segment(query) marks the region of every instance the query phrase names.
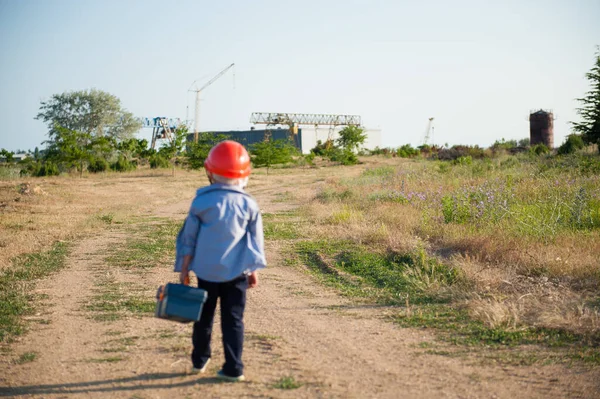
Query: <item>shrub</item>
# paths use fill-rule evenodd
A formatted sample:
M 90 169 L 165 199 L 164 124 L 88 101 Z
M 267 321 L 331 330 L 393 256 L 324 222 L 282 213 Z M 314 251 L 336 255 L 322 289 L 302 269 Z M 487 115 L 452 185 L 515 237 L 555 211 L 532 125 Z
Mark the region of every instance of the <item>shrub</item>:
M 338 162 L 343 165 L 354 165 L 359 163 L 357 156 L 349 149 L 333 148 L 327 152 L 327 156 L 330 160 L 334 162 Z
M 529 149 L 529 151 L 531 154 L 539 156 L 540 155 L 546 154 L 550 152 L 550 149 L 544 144 L 540 143 L 533 146 Z
M 332 140 L 327 140 L 324 144 L 321 140 L 317 140 L 316 146 L 312 149 L 311 148 L 311 153 L 315 154 L 317 156 L 326 156 L 326 153 L 334 146 Z
M 149 160 L 150 166 L 152 169 L 163 168 L 169 168 L 170 166 L 169 160 L 159 154 L 155 154 L 151 156 Z
M 520 139 L 518 142 L 518 146 L 521 147 L 530 147 L 530 139 L 528 138 L 523 138 L 525 139 Z
M 484 150 L 478 146 L 456 145 L 448 149 L 442 149 L 437 152 L 438 159 L 443 160 L 455 160 L 461 157 L 470 157 L 473 159 L 482 159 L 487 157 L 487 156 Z
M 372 150 L 370 150 L 370 155 L 389 155 L 390 153 L 390 149 L 388 148 L 384 148 L 376 147 Z
M 93 158 L 89 161 L 88 170 L 92 173 L 97 173 L 106 171 L 109 167 L 109 163 L 103 158 Z
M 60 173 L 58 166 L 58 165 L 50 161 L 47 161 L 41 164 L 37 163 L 39 166 L 39 168 L 33 175 L 41 177 L 42 176 L 58 176 Z
M 404 158 L 411 158 L 416 156 L 420 154 L 419 150 L 414 148 L 409 144 L 405 144 L 397 149 L 396 152 L 397 156 Z
M 500 141 L 496 141 L 492 144 L 491 149 L 495 151 L 501 150 L 505 150 L 508 151 L 519 146 L 516 140 L 510 140 L 506 141 L 503 137 Z
M 472 163 L 472 157 L 470 156 L 461 156 L 453 161 L 454 164 L 459 165 L 471 165 Z
M 136 165 L 128 160 L 122 155 L 120 155 L 115 163 L 114 163 L 110 166 L 112 170 L 120 172 L 130 171 L 136 169 Z
M 563 155 L 570 154 L 575 152 L 580 149 L 584 148 L 585 145 L 583 140 L 580 135 L 573 134 L 568 136 L 566 140 L 558 149 L 558 154 Z

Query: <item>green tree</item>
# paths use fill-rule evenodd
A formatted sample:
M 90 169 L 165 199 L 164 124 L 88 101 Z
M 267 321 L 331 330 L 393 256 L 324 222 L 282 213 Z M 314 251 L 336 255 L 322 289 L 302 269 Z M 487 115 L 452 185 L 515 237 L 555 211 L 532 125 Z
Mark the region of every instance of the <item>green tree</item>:
M 172 139 L 167 143 L 163 144 L 157 153 L 151 156 L 150 163 L 152 168 L 160 167 L 164 167 L 170 163 L 173 167 L 173 176 L 175 173 L 175 163 L 177 162 L 177 158 L 183 151 L 186 145 L 186 141 L 188 134 L 188 130 L 186 126 L 182 125 L 177 128 L 173 133 Z
M 574 131 L 581 134 L 583 140 L 587 143 L 598 145 L 598 150 L 600 153 L 600 45 L 596 53 L 594 67 L 585 75 L 592 88 L 586 93 L 585 97 L 577 99 L 583 106 L 577 109 L 577 113 L 581 116 L 583 122 L 572 122 Z
M 14 152 L 6 150 L 7 149 L 2 148 L 0 151 L 0 157 L 4 158 L 7 163 L 12 163 L 13 161 L 14 156 Z
M 93 142 L 91 134 L 56 126 L 54 129 L 55 132 L 53 141 L 49 142 L 49 145 L 46 157 L 46 161 L 61 165 L 67 169 L 76 168 L 78 172 L 82 175 L 85 168 L 92 157 L 91 151 Z
M 292 162 L 294 156 L 298 155 L 298 149 L 288 140 L 272 140 L 270 138 L 264 141 L 256 143 L 250 146 L 250 151 L 252 159 L 252 163 L 257 167 L 263 166 L 267 167 L 267 175 L 269 169 L 272 165 L 283 164 Z
M 67 92 L 60 94 L 54 94 L 49 101 L 42 101 L 36 118 L 48 124 L 50 140 L 54 140 L 59 131 L 57 127 L 62 127 L 73 131 L 77 131 L 97 137 L 107 136 L 119 140 L 123 140 L 132 137 L 134 133 L 140 129 L 142 123 L 135 119 L 133 115 L 122 108 L 120 101 L 117 97 L 109 93 L 95 89 L 88 90 Z
M 339 132 L 339 137 L 336 141 L 339 146 L 354 153 L 355 153 L 360 146 L 363 145 L 367 137 L 366 132 L 365 134 L 364 129 L 358 126 L 347 126 Z
M 167 159 L 172 159 L 181 153 L 185 147 L 188 133 L 187 126 L 181 125 L 173 133 L 173 138 L 167 143 L 163 144 L 159 150 L 159 154 Z
M 186 155 L 190 168 L 195 169 L 200 169 L 202 168 L 211 148 L 218 143 L 228 139 L 228 136 L 220 134 L 219 136 L 212 133 L 198 133 L 198 141 L 191 141 L 187 143 L 187 148 Z

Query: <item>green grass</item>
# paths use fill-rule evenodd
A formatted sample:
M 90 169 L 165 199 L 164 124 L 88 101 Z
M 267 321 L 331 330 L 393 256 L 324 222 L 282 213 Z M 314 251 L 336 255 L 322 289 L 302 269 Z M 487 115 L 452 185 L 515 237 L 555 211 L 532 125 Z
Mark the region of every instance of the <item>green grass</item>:
M 340 289 L 349 296 L 371 297 L 388 304 L 404 304 L 408 298 L 412 303 L 426 303 L 447 302 L 448 298 L 445 291 L 449 287 L 462 281 L 460 273 L 426 254 L 422 249 L 412 253 L 402 254 L 393 252 L 383 253 L 372 252 L 367 248 L 350 241 L 321 240 L 323 241 L 303 241 L 296 244 L 296 251 L 310 268 L 324 276 L 327 283 Z
M 17 364 L 22 364 L 32 362 L 36 359 L 37 355 L 37 353 L 33 352 L 25 352 L 27 353 L 23 353 L 16 361 Z
M 297 226 L 292 223 L 285 222 L 265 221 L 264 224 L 264 235 L 265 239 L 274 240 L 291 240 L 300 238 L 299 233 Z
M 23 316 L 33 314 L 35 307 L 35 297 L 32 293 L 36 282 L 56 272 L 64 267 L 66 257 L 68 253 L 68 245 L 63 242 L 58 242 L 48 251 L 20 256 L 14 259 L 10 268 L 0 273 L 0 343 L 11 342 L 15 336 L 22 334 L 25 330 L 26 326 L 23 320 Z
M 155 300 L 153 296 L 145 296 L 131 284 L 117 282 L 107 276 L 98 280 L 94 289 L 94 294 L 89 303 L 85 305 L 85 309 L 90 312 L 90 317 L 96 321 L 107 322 L 116 321 L 127 315 L 150 315 L 154 313 L 156 304 Z
M 263 214 L 263 230 L 265 239 L 272 240 L 293 240 L 301 238 L 301 227 L 305 222 L 296 211 L 285 211 L 287 212 L 273 213 L 269 213 Z
M 120 269 L 126 272 L 131 271 L 139 274 L 138 269 L 148 269 L 164 264 L 171 263 L 174 257 L 174 249 L 175 237 L 181 226 L 181 223 L 148 218 L 137 220 L 135 224 L 126 227 L 130 237 L 123 243 L 112 247 L 106 259 L 106 264 L 102 266 L 95 281 L 94 292 L 89 303 L 85 304 L 84 308 L 89 312 L 89 317 L 100 322 L 114 322 L 126 316 L 148 316 L 154 313 L 156 305 L 155 297 L 139 284 L 120 282 L 115 280 L 108 271 L 114 269 Z
M 467 284 L 458 272 L 420 250 L 406 254 L 374 252 L 353 242 L 345 241 L 301 241 L 296 243 L 296 251 L 301 261 L 324 283 L 335 288 L 347 296 L 360 298 L 386 305 L 398 306 L 398 311 L 390 320 L 404 327 L 431 329 L 437 333 L 438 338 L 454 347 L 485 348 L 507 348 L 522 345 L 535 345 L 543 347 L 545 355 L 530 353 L 519 358 L 505 354 L 495 357 L 487 356 L 496 360 L 516 364 L 523 364 L 540 361 L 563 361 L 565 358 L 595 364 L 600 363 L 599 336 L 582 336 L 566 330 L 526 326 L 516 329 L 492 328 L 470 317 L 466 310 L 453 301 L 451 288 L 455 285 Z M 461 352 L 429 349 L 427 353 L 456 356 Z M 549 352 L 555 349 L 561 351 L 555 353 Z M 427 343 L 421 347 L 428 348 Z
M 297 382 L 293 376 L 285 376 L 281 378 L 273 385 L 274 388 L 286 390 L 291 390 L 296 389 L 302 386 L 304 384 Z
M 473 346 L 481 345 L 492 346 L 509 346 L 533 344 L 539 344 L 551 347 L 564 347 L 582 341 L 582 337 L 570 332 L 556 329 L 534 328 L 524 327 L 520 329 L 512 330 L 488 327 L 481 322 L 470 318 L 466 311 L 447 304 L 428 304 L 419 306 L 411 306 L 411 310 L 406 310 L 392 317 L 393 321 L 405 327 L 422 328 L 432 328 L 438 331 L 443 339 L 456 345 Z
M 137 341 L 140 338 L 136 336 L 129 336 L 131 337 L 125 337 L 112 339 L 102 342 L 106 346 L 99 351 L 107 353 L 123 353 L 128 351 L 130 346 L 136 345 Z
M 123 246 L 118 246 L 110 255 L 106 260 L 110 265 L 126 269 L 146 269 L 155 267 L 166 262 L 170 262 L 174 259 L 175 241 L 176 236 L 181 226 L 181 222 L 166 221 L 162 220 L 157 223 L 150 223 L 146 221 L 141 224 L 134 225 L 129 231 L 129 237 Z

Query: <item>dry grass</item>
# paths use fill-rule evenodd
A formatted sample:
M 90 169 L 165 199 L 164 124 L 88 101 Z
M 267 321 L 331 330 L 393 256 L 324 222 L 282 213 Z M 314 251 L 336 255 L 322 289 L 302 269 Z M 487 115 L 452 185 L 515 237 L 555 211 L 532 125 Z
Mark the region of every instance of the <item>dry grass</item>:
M 108 227 L 112 223 L 122 223 L 135 216 L 156 208 L 167 206 L 174 201 L 193 197 L 195 189 L 206 181 L 200 172 L 177 171 L 175 178 L 171 177 L 171 171 L 158 172 L 150 171 L 137 171 L 132 173 L 120 174 L 92 175 L 81 178 L 64 177 L 44 178 L 32 178 L 0 182 L 0 270 L 9 267 L 12 258 L 25 253 L 30 253 L 46 250 L 59 240 L 69 240 L 83 234 L 92 234 L 99 229 Z
M 464 301 L 470 315 L 492 327 L 515 329 L 525 325 L 530 326 L 567 329 L 575 332 L 596 333 L 600 331 L 598 311 L 595 294 L 600 284 L 598 253 L 600 253 L 600 232 L 596 229 L 573 230 L 554 227 L 548 230 L 552 237 L 538 236 L 536 230 L 516 230 L 510 221 L 494 224 L 444 223 L 440 210 L 430 208 L 427 202 L 438 203 L 442 196 L 464 187 L 475 187 L 504 176 L 503 171 L 497 168 L 493 176 L 476 176 L 460 167 L 440 175 L 434 163 L 370 157 L 365 164 L 349 168 L 348 175 L 337 173 L 325 176 L 322 169 L 315 172 L 325 179 L 315 187 L 312 198 L 303 197 L 304 203 L 303 213 L 310 219 L 310 237 L 317 239 L 332 238 L 351 241 L 378 251 L 409 253 L 421 248 L 462 272 L 468 282 L 463 291 L 455 293 L 458 300 Z M 519 186 L 517 193 L 527 200 L 536 199 L 535 207 L 546 196 L 566 198 L 575 191 L 563 184 L 553 183 L 554 178 L 531 175 L 533 166 L 526 165 L 510 172 Z M 578 178 L 593 190 L 598 178 Z M 420 201 L 419 195 L 427 196 L 427 200 Z M 411 200 L 396 195 L 401 192 Z

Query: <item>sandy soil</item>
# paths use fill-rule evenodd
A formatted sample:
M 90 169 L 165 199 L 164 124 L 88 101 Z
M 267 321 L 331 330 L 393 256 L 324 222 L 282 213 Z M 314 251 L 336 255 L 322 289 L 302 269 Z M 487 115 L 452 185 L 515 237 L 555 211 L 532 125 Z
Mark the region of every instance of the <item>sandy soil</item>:
M 64 270 L 38 286 L 38 292 L 48 295 L 47 304 L 32 321 L 31 331 L 12 346 L 12 356 L 5 357 L 0 365 L 0 396 L 59 398 L 183 398 L 188 397 L 365 398 L 537 398 L 600 397 L 598 371 L 559 366 L 507 367 L 484 365 L 472 358 L 429 355 L 418 345 L 424 342 L 434 342 L 435 338 L 427 331 L 400 328 L 386 320 L 389 309 L 355 303 L 318 284 L 306 272 L 283 264 L 285 253 L 273 242 L 267 243 L 269 266 L 261 275 L 260 287 L 250 290 L 246 316 L 246 339 L 244 357 L 248 382 L 233 384 L 220 382 L 214 377 L 223 360 L 218 322 L 215 328 L 213 361 L 205 375 L 188 375 L 191 327 L 148 317 L 126 319 L 113 322 L 97 322 L 82 307 L 89 300 L 95 280 L 104 273 L 111 273 L 119 281 L 130 281 L 133 277 L 153 291 L 159 284 L 176 279 L 169 266 L 133 276 L 126 271 L 108 270 L 104 260 L 106 249 L 123 239 L 123 231 L 112 229 L 77 242 Z M 183 219 L 189 203 L 189 198 L 161 208 L 155 215 Z M 257 189 L 255 194 L 265 213 L 282 210 L 282 204 L 273 201 L 273 191 Z M 285 377 L 291 377 L 302 386 L 296 389 L 282 389 L 276 385 Z M 37 356 L 34 362 L 17 364 L 13 361 L 25 352 L 35 352 Z M 124 344 L 122 352 L 111 352 L 116 341 Z M 106 360 L 110 356 L 119 356 L 122 360 L 111 362 Z

